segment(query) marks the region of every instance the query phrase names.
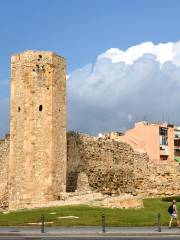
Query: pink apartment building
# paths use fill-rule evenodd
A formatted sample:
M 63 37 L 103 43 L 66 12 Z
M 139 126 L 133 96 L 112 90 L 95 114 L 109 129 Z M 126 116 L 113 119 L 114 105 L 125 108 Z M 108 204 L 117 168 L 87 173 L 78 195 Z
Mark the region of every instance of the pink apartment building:
M 123 134 L 121 133 L 113 133 L 105 134 L 104 136 L 118 141 L 125 142 L 131 145 L 134 150 L 140 152 L 146 152 L 149 156 L 151 162 L 158 163 L 176 164 L 177 162 L 175 160 L 180 160 L 180 129 L 176 128 L 172 125 L 168 124 L 153 124 L 146 122 L 138 122 L 133 129 L 130 129 Z

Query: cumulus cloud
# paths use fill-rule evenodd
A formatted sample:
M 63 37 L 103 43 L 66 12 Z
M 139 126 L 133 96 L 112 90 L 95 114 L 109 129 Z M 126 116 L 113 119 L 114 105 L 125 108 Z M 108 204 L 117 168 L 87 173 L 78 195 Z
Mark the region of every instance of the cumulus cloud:
M 68 129 L 93 134 L 97 134 L 98 132 L 117 131 L 122 131 L 132 126 L 134 122 L 142 120 L 145 118 L 149 121 L 155 122 L 165 120 L 180 126 L 180 110 L 179 106 L 180 98 L 180 42 L 174 43 L 161 43 L 156 45 L 151 42 L 147 42 L 131 47 L 125 51 L 115 48 L 110 49 L 98 56 L 96 62 L 87 65 L 82 68 L 75 71 L 68 76 L 67 84 L 68 104 Z
M 94 63 L 90 63 L 83 67 L 67 75 L 68 130 L 74 130 L 95 135 L 100 132 L 115 131 L 123 131 L 132 126 L 136 122 L 145 119 L 150 122 L 167 121 L 176 125 L 180 125 L 180 109 L 179 105 L 180 101 L 180 42 L 172 43 L 161 43 L 157 45 L 150 42 L 146 42 L 129 48 L 125 51 L 116 48 L 112 48 L 99 55 Z M 0 98 L 0 138 L 9 131 L 9 99 L 3 94 Z M 1 91 L 6 88 L 7 81 L 0 81 L 0 85 Z
M 105 58 L 111 59 L 113 63 L 120 62 L 124 62 L 127 64 L 133 64 L 133 62 L 144 55 L 144 54 L 149 53 L 155 55 L 158 61 L 162 64 L 167 61 L 171 61 L 174 60 L 175 62 L 175 57 L 177 50 L 180 46 L 178 42 L 175 46 L 172 42 L 164 44 L 161 43 L 157 45 L 155 45 L 151 42 L 145 42 L 138 45 L 128 48 L 125 52 L 120 50 L 116 48 L 112 48 L 108 50 L 104 53 L 98 56 L 98 59 Z

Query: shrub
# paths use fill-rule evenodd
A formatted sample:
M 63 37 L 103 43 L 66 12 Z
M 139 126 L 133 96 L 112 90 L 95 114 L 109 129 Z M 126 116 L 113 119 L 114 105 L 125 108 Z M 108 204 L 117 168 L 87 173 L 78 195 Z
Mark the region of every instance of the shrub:
M 180 196 L 173 196 L 169 197 L 166 197 L 162 198 L 162 201 L 173 202 L 171 201 L 176 200 L 176 202 L 180 202 Z

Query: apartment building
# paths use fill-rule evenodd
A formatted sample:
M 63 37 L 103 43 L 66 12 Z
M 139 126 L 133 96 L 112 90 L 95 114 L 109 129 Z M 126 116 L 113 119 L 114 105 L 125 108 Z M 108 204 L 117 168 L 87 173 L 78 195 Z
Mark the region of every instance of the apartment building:
M 175 127 L 174 130 L 174 159 L 178 162 L 180 162 L 180 127 Z
M 149 155 L 150 161 L 155 163 L 172 164 L 176 164 L 178 160 L 180 163 L 180 128 L 172 126 L 174 125 L 163 123 L 165 124 L 160 124 L 154 123 L 154 124 L 142 121 L 144 122 L 136 122 L 134 128 L 130 129 L 123 134 L 121 133 L 114 133 L 104 134 L 103 137 L 109 138 L 118 141 L 125 142 L 131 145 L 134 150 L 140 152 L 145 152 Z

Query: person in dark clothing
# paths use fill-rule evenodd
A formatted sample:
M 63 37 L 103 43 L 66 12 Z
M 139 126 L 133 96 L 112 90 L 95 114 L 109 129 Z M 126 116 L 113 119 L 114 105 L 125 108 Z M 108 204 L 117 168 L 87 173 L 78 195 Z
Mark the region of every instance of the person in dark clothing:
M 172 213 L 170 213 L 170 214 L 169 228 L 171 228 L 171 226 L 173 219 L 175 219 L 178 226 L 179 228 L 180 226 L 178 218 L 178 213 L 176 204 L 176 200 L 173 200 L 172 203 L 171 207 L 172 205 Z

